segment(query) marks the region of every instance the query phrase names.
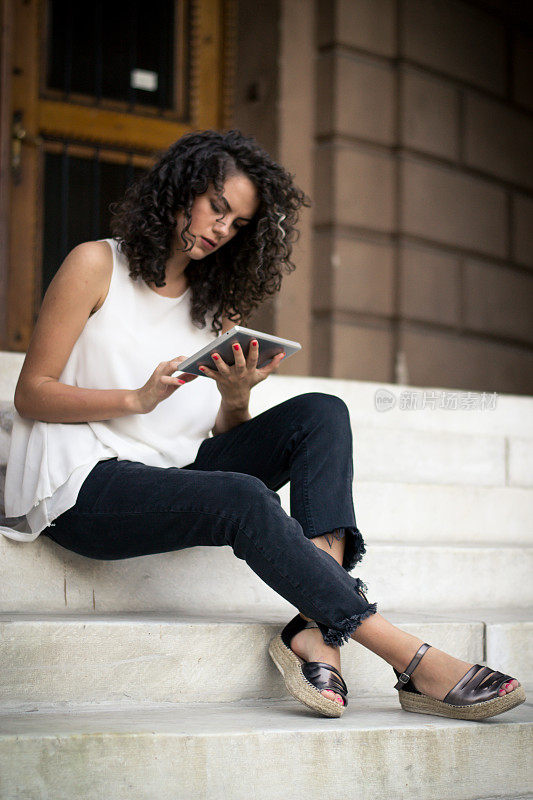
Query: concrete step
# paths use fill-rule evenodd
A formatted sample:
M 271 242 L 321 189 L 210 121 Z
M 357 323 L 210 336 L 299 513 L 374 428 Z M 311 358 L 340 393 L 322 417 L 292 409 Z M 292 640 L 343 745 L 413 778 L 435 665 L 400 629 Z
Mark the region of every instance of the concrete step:
M 94 617 L 87 615 L 56 616 L 1 614 L 0 619 L 0 706 L 14 706 L 26 703 L 75 703 L 214 702 L 287 697 L 284 682 L 268 654 L 268 642 L 290 618 L 280 616 L 260 619 L 232 617 L 203 618 L 194 616 L 177 618 L 167 615 L 129 615 Z M 423 614 L 386 614 L 387 618 L 403 629 L 439 648 L 471 663 L 482 663 L 485 655 L 489 666 L 514 676 L 525 686 L 533 685 L 533 614 L 518 610 L 506 616 L 494 611 L 487 610 L 464 619 Z M 354 642 L 347 642 L 341 649 L 342 671 L 354 703 L 361 697 L 371 695 L 395 696 L 393 670 L 382 659 Z
M 533 492 L 528 488 L 499 487 L 459 486 L 397 482 L 355 480 L 354 485 L 354 502 L 358 526 L 368 541 L 409 542 L 423 541 L 427 543 L 441 544 L 463 542 L 478 543 L 533 544 Z M 279 492 L 284 510 L 290 514 L 290 488 L 287 484 Z
M 24 360 L 25 354 L 5 351 L 0 351 L 0 399 L 4 400 L 8 399 L 12 400 L 20 371 Z
M 254 415 L 293 396 L 308 392 L 324 392 L 340 396 L 349 406 L 352 424 L 364 427 L 374 427 L 475 433 L 533 438 L 533 398 L 528 396 L 497 393 L 495 398 L 493 393 L 471 392 L 451 388 L 420 386 L 362 381 L 341 380 L 308 376 L 274 375 L 254 388 L 251 398 L 251 408 Z M 12 400 L 17 380 L 25 354 L 0 351 L 0 400 Z M 442 393 L 446 393 L 446 399 L 452 407 L 455 399 L 457 408 L 438 408 Z M 389 403 L 380 403 L 376 401 L 376 393 L 389 396 Z M 414 401 L 414 407 L 406 409 L 405 394 L 410 393 L 410 401 Z
M 211 614 L 248 611 L 253 614 L 279 610 L 289 615 L 294 607 L 259 578 L 243 560 L 236 558 L 230 547 L 195 547 L 173 552 L 112 561 L 89 559 L 66 550 L 43 536 L 29 544 L 0 537 L 0 612 L 74 613 L 81 612 L 112 613 L 148 611 Z M 368 597 L 380 607 L 408 611 L 495 607 L 506 608 L 525 607 L 533 602 L 533 583 L 530 579 L 533 547 L 485 544 L 465 545 L 458 543 L 439 545 L 420 543 L 393 544 L 367 540 L 368 553 L 354 571 L 368 584 Z
M 415 430 L 394 430 L 364 427 L 352 424 L 354 443 L 355 479 L 370 481 L 394 481 L 411 483 L 486 486 L 533 486 L 528 454 L 533 450 L 533 440 L 503 436 Z
M 348 404 L 355 441 L 356 479 L 361 480 L 444 484 L 533 486 L 533 398 L 498 394 L 495 408 L 485 410 L 424 408 L 419 410 L 406 410 L 396 406 L 387 411 L 377 410 L 375 400 L 376 393 L 385 391 L 397 396 L 406 391 L 425 393 L 444 391 L 451 394 L 453 390 L 439 390 L 367 382 L 285 376 L 274 376 L 257 386 L 252 394 L 251 411 L 255 415 L 286 399 L 308 391 L 321 391 L 339 396 Z M 11 404 L 17 376 L 22 362 L 20 354 L 0 353 L 0 363 L 4 369 L 0 381 L 0 402 Z M 0 444 L 0 462 L 7 458 L 7 437 L 4 432 Z M 472 398 L 480 396 L 472 392 Z
M 439 431 L 400 428 L 396 429 L 374 426 L 351 420 L 354 439 L 354 471 L 356 484 L 361 481 L 398 482 L 405 484 L 435 484 L 459 486 L 500 486 L 533 487 L 533 440 L 523 436 L 509 436 L 484 433 Z M 0 464 L 6 464 L 9 450 L 9 431 L 0 429 Z M 11 425 L 11 402 L 0 405 L 0 412 L 7 428 Z
M 458 610 L 464 608 L 472 609 L 490 605 L 504 609 L 515 606 L 529 607 L 533 600 L 533 547 L 527 546 L 491 545 L 480 543 L 474 545 L 457 543 L 446 545 L 434 545 L 421 542 L 402 545 L 371 541 L 363 561 L 354 571 L 369 586 L 369 598 L 374 597 L 383 607 L 406 610 Z
M 251 410 L 254 415 L 291 397 L 308 392 L 323 392 L 341 397 L 349 408 L 352 425 L 360 428 L 377 427 L 384 429 L 432 431 L 533 438 L 533 397 L 499 393 L 489 393 L 473 392 L 451 388 L 433 387 L 332 379 L 309 376 L 284 376 L 276 375 L 254 387 L 251 397 Z M 457 408 L 438 408 L 442 393 L 446 393 L 446 400 L 452 402 L 456 399 Z M 380 404 L 375 397 L 384 394 L 389 396 L 390 403 Z M 402 395 L 412 401 L 416 407 L 408 408 L 402 400 Z
M 31 800 L 70 800 L 75 796 L 90 800 L 155 800 L 221 800 L 267 800 L 345 798 L 352 800 L 476 800 L 489 794 L 510 800 L 526 794 L 531 786 L 532 707 L 525 704 L 481 724 L 402 712 L 396 698 L 361 698 L 348 707 L 341 720 L 318 717 L 292 698 L 288 700 L 249 701 L 230 703 L 148 705 L 134 708 L 90 706 L 59 710 L 34 704 L 21 711 L 0 713 L 0 769 L 3 798 Z

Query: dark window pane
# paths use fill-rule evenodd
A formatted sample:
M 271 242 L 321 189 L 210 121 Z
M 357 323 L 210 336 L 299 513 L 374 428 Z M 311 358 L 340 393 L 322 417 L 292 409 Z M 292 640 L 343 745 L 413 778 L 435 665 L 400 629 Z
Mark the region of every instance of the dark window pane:
M 44 212 L 42 286 L 43 295 L 58 268 L 70 250 L 81 242 L 109 237 L 111 216 L 108 205 L 122 197 L 130 180 L 137 178 L 145 171 L 137 167 L 101 161 L 95 165 L 95 159 L 66 156 L 60 153 L 45 153 L 44 176 Z
M 45 166 L 44 173 L 45 187 L 44 210 L 43 255 L 42 275 L 43 295 L 57 269 L 62 261 L 61 252 L 60 220 L 61 216 L 61 155 L 47 153 L 45 157 Z
M 174 83 L 174 12 L 175 0 L 153 0 L 149 3 L 138 0 L 111 0 L 105 4 L 100 0 L 90 4 L 77 4 L 69 0 L 48 0 L 47 87 L 69 93 L 70 92 L 168 109 L 173 107 Z
M 91 238 L 92 230 L 92 190 L 92 164 L 90 160 L 75 158 L 69 158 L 68 172 L 69 176 L 68 208 L 67 213 L 67 233 L 66 242 L 79 243 Z

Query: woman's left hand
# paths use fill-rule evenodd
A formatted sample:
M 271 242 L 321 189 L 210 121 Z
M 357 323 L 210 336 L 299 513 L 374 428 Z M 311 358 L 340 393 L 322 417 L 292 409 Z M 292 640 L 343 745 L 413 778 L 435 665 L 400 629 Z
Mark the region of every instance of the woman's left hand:
M 273 357 L 271 361 L 261 368 L 257 369 L 259 346 L 257 340 L 252 340 L 249 346 L 247 359 L 239 343 L 233 346 L 235 362 L 232 366 L 227 365 L 218 353 L 213 353 L 212 357 L 215 368 L 199 367 L 203 374 L 215 380 L 224 402 L 228 407 L 235 408 L 247 407 L 251 388 L 267 378 L 279 365 L 286 353 L 281 353 Z

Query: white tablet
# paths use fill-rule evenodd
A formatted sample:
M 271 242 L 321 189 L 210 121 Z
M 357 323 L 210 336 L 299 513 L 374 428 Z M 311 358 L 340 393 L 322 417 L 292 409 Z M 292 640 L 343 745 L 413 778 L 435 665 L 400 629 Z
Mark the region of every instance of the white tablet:
M 297 342 L 288 340 L 268 334 L 239 326 L 235 326 L 225 333 L 220 335 L 209 344 L 182 362 L 177 371 L 208 377 L 197 368 L 201 366 L 205 366 L 211 369 L 216 369 L 216 365 L 210 355 L 215 352 L 219 354 L 227 365 L 234 365 L 234 353 L 232 345 L 238 342 L 242 349 L 246 359 L 250 342 L 255 338 L 258 342 L 259 353 L 257 367 L 265 366 L 275 355 L 285 351 L 287 358 L 299 351 L 302 346 Z

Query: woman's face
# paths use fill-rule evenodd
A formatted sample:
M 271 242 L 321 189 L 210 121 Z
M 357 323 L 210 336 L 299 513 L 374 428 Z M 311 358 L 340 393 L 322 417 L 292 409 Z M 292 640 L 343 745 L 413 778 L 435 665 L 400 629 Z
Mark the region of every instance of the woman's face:
M 195 237 L 193 247 L 186 252 L 191 259 L 200 259 L 220 248 L 234 237 L 240 228 L 250 223 L 259 206 L 259 200 L 255 186 L 246 175 L 239 173 L 226 179 L 221 196 L 217 197 L 214 187 L 210 186 L 205 193 L 197 196 L 193 202 L 191 213 L 191 225 L 186 235 L 190 243 L 191 235 Z M 179 248 L 184 247 L 183 240 L 178 236 L 187 224 L 182 211 L 177 215 L 177 239 Z

